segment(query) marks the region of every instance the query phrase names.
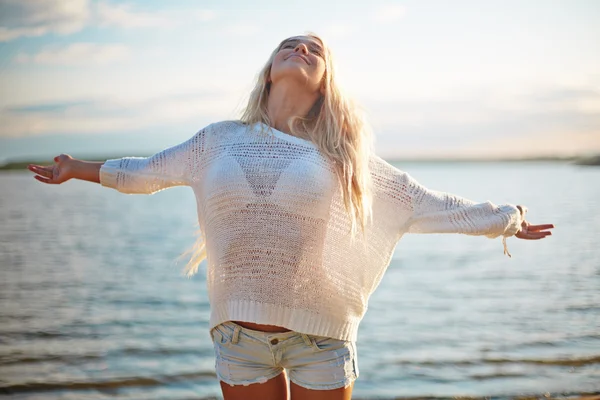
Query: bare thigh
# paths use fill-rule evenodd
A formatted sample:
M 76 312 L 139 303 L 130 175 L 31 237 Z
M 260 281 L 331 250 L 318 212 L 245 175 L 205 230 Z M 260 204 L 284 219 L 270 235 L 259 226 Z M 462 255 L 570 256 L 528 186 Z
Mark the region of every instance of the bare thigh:
M 350 400 L 352 395 L 353 383 L 349 387 L 330 390 L 313 390 L 305 388 L 290 382 L 291 400 Z
M 220 383 L 224 398 L 224 400 L 245 400 L 249 399 L 282 400 L 289 400 L 287 383 L 285 369 L 282 373 L 264 383 L 257 383 L 246 386 L 242 385 L 236 385 L 232 386 L 221 381 Z
M 315 390 L 307 389 L 290 382 L 290 391 L 288 392 L 286 373 L 285 371 L 279 375 L 269 380 L 265 383 L 252 384 L 247 386 L 241 385 L 231 386 L 221 381 L 220 384 L 224 396 L 224 400 L 244 400 L 248 399 L 289 400 L 291 395 L 291 400 L 351 400 L 353 388 L 353 382 L 349 387 L 330 390 Z

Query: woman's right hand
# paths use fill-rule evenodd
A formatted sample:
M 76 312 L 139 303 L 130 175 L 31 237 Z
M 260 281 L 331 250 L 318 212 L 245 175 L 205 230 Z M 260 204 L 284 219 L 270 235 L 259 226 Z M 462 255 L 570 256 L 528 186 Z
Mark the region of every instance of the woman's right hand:
M 76 160 L 68 154 L 59 154 L 61 155 L 54 157 L 55 165 L 45 166 L 30 164 L 28 165 L 28 169 L 36 174 L 34 178 L 41 182 L 49 184 L 60 184 L 70 179 L 75 177 L 74 170 L 74 164 Z

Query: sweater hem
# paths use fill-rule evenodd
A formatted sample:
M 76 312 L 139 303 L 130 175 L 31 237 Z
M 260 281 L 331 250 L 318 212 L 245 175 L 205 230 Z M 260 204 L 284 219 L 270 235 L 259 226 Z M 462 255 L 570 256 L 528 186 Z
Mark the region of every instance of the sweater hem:
M 330 315 L 303 310 L 293 309 L 279 305 L 247 301 L 232 301 L 213 306 L 211 311 L 210 326 L 211 331 L 215 326 L 227 321 L 240 321 L 279 326 L 304 334 L 329 337 L 341 340 L 356 341 L 360 319 L 353 321 L 346 321 L 334 318 Z

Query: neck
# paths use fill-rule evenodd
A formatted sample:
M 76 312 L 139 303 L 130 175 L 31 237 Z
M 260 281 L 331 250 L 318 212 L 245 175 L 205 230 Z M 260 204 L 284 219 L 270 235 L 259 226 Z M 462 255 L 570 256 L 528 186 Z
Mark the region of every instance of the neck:
M 303 88 L 297 87 L 294 83 L 280 82 L 276 84 L 272 84 L 268 100 L 267 111 L 272 127 L 285 133 L 292 134 L 289 124 L 290 118 L 296 116 L 305 117 L 320 96 L 320 92 L 310 93 Z

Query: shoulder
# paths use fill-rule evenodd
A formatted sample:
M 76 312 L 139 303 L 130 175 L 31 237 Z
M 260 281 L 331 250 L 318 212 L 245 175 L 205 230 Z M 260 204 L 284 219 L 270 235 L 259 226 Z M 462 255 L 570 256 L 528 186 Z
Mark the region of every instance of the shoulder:
M 229 119 L 227 120 L 226 120 L 215 122 L 209 125 L 213 130 L 220 130 L 237 129 L 242 128 L 246 126 L 243 122 L 238 119 Z
M 382 195 L 386 197 L 390 196 L 396 198 L 403 198 L 408 193 L 412 191 L 415 187 L 419 185 L 415 179 L 408 173 L 402 170 L 391 163 L 377 156 L 373 155 L 370 159 L 370 172 L 372 179 L 374 192 L 379 195 Z
M 225 140 L 239 135 L 244 132 L 247 125 L 238 120 L 226 120 L 212 123 L 204 127 L 197 131 L 196 136 L 200 137 L 202 142 L 208 146 L 208 147 L 217 145 Z
M 404 177 L 408 175 L 407 173 L 401 170 L 382 158 L 373 153 L 369 157 L 369 166 L 371 173 L 374 177 L 379 177 L 385 179 L 396 179 L 399 177 Z
M 210 130 L 210 134 L 217 140 L 221 140 L 229 138 L 234 138 L 246 134 L 250 126 L 247 124 L 239 120 L 225 120 L 213 123 L 204 129 Z
M 213 133 L 220 134 L 225 134 L 242 130 L 248 126 L 239 120 L 224 120 L 222 121 L 216 122 L 209 125 L 203 129 L 209 130 Z

